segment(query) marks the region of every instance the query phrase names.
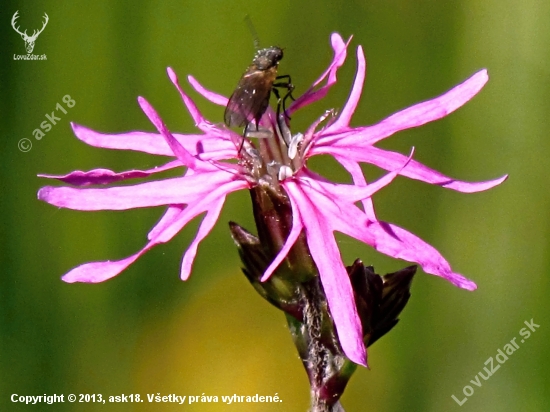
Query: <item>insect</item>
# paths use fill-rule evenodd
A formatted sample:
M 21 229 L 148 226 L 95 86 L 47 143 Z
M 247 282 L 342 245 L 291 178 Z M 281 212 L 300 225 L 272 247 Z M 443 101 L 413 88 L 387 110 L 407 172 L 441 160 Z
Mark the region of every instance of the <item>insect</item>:
M 278 99 L 277 114 L 277 119 L 279 119 L 281 104 L 285 113 L 285 102 L 288 97 L 294 99 L 291 94 L 294 88 L 289 75 L 277 76 L 277 70 L 279 62 L 283 57 L 283 49 L 274 46 L 258 50 L 252 62 L 241 78 L 226 107 L 224 117 L 225 124 L 230 127 L 245 127 L 244 135 L 246 136 L 250 124 L 254 121 L 257 129 L 261 118 L 268 108 L 271 90 Z M 287 93 L 281 100 L 278 88 L 287 88 Z

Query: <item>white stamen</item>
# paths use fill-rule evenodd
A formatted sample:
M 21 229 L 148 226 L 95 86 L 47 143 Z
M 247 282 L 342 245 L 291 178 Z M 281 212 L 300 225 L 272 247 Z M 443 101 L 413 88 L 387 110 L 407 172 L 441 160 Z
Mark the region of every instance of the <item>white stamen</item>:
M 292 169 L 290 167 L 286 166 L 281 166 L 279 170 L 278 179 L 280 181 L 282 181 L 286 179 L 287 178 L 292 177 L 293 173 Z
M 266 128 L 261 127 L 257 130 L 247 130 L 246 135 L 247 138 L 253 138 L 264 139 L 271 138 L 273 135 L 272 131 Z
M 298 149 L 298 144 L 303 141 L 304 137 L 305 136 L 301 133 L 297 133 L 296 135 L 292 136 L 289 144 L 288 153 L 289 158 L 292 160 L 296 157 Z
M 290 141 L 291 137 L 291 133 L 289 128 L 287 124 L 286 125 L 285 113 L 283 113 L 279 115 L 278 127 L 277 125 L 277 127 L 285 143 L 288 145 Z
M 266 168 L 269 176 L 275 177 L 278 173 L 279 169 L 279 165 L 277 162 L 273 161 L 272 161 L 266 165 Z

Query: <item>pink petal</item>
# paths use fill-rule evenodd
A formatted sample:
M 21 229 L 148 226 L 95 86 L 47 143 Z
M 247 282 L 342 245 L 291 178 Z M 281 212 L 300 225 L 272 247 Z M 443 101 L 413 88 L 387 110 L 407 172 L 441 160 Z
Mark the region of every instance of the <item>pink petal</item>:
M 333 109 L 325 111 L 323 115 L 316 119 L 308 128 L 304 134 L 304 138 L 303 140 L 302 147 L 300 150 L 302 156 L 307 157 L 309 156 L 308 153 L 317 136 L 315 133 L 318 126 L 328 118 L 328 123 L 332 120 L 335 113 L 336 113 Z
M 235 181 L 218 187 L 201 197 L 198 202 L 178 212 L 178 207 L 174 207 L 170 208 L 149 235 L 150 240 L 146 246 L 135 254 L 127 258 L 117 261 L 110 261 L 86 263 L 72 270 L 62 277 L 63 280 L 70 283 L 75 282 L 89 282 L 94 283 L 103 281 L 111 278 L 117 275 L 125 269 L 147 251 L 157 244 L 168 242 L 192 219 L 205 211 L 214 210 L 209 219 L 219 215 L 219 211 L 217 208 L 221 207 L 226 194 L 246 187 L 246 182 L 242 181 Z M 209 224 L 213 224 L 211 219 L 205 227 L 205 231 Z
M 181 229 L 184 225 L 178 225 L 178 223 L 166 226 L 162 231 L 158 231 L 157 236 L 151 238 L 145 247 L 136 253 L 126 258 L 116 261 L 112 261 L 92 262 L 81 265 L 73 269 L 63 276 L 62 280 L 68 283 L 80 282 L 95 283 L 101 282 L 109 279 L 117 275 L 124 270 L 155 245 L 167 242 L 173 238 Z
M 64 176 L 56 175 L 38 174 L 39 177 L 54 179 L 56 179 L 75 186 L 104 185 L 123 180 L 148 177 L 153 174 L 169 170 L 173 168 L 182 166 L 179 161 L 172 161 L 162 166 L 143 171 L 141 170 L 134 170 L 117 173 L 107 169 L 95 169 L 88 171 L 74 171 Z
M 367 224 L 366 216 L 357 208 L 353 205 L 347 205 L 343 202 L 353 202 L 371 195 L 392 181 L 399 171 L 388 174 L 369 186 L 359 187 L 348 185 L 334 184 L 309 171 L 303 170 L 293 177 L 300 185 L 307 196 L 323 213 L 326 219 L 339 230 L 354 237 L 358 236 L 354 231 L 361 228 L 360 222 Z M 286 256 L 298 237 L 303 227 L 301 222 L 300 213 L 295 204 L 291 202 L 293 217 L 292 229 L 283 247 L 274 260 L 266 270 L 261 280 L 266 281 Z M 335 203 L 336 199 L 343 204 L 339 205 Z M 364 238 L 364 229 L 359 237 Z M 374 239 L 370 242 L 374 246 Z M 350 220 L 354 225 L 349 225 Z
M 345 61 L 347 54 L 347 48 L 352 38 L 351 36 L 345 44 L 342 37 L 340 34 L 335 32 L 331 34 L 331 45 L 333 49 L 334 55 L 333 60 L 330 65 L 320 77 L 313 83 L 312 87 L 319 85 L 328 75 L 328 83 L 335 83 L 337 79 L 336 78 L 336 73 L 338 68 L 342 66 Z
M 260 280 L 263 282 L 269 279 L 269 278 L 278 267 L 288 254 L 290 250 L 295 243 L 299 236 L 303 228 L 302 222 L 299 210 L 293 202 L 291 202 L 292 212 L 292 227 L 290 232 L 283 246 L 275 258 L 268 267 L 265 271 Z
M 201 128 L 200 125 L 202 125 L 206 122 L 204 118 L 190 97 L 185 94 L 179 85 L 179 82 L 176 74 L 172 68 L 168 67 L 167 72 L 170 79 L 180 94 L 184 103 L 191 115 L 197 127 Z
M 457 273 L 453 272 L 448 262 L 441 256 L 437 250 L 411 233 L 395 225 L 379 221 L 375 222 L 369 222 L 368 229 L 376 237 L 376 249 L 385 254 L 392 257 L 418 263 L 423 269 L 427 273 L 442 277 L 459 287 L 469 290 L 475 290 L 477 287 L 474 282 Z
M 217 187 L 232 181 L 235 175 L 219 171 L 215 172 L 196 174 L 188 176 L 143 183 L 137 185 L 120 187 L 81 189 L 66 187 L 53 187 L 47 186 L 40 189 L 38 193 L 38 199 L 59 207 L 63 207 L 78 210 L 124 210 L 134 208 L 178 204 L 187 204 L 201 198 Z
M 417 180 L 465 193 L 473 193 L 487 190 L 500 184 L 507 179 L 507 174 L 501 177 L 493 180 L 478 182 L 469 182 L 453 179 L 412 159 L 407 166 L 399 174 Z M 310 155 L 328 154 L 352 161 L 372 164 L 389 171 L 394 170 L 401 165 L 407 158 L 402 154 L 373 147 L 358 148 L 327 146 L 318 147 L 316 146 L 309 151 Z
M 346 58 L 347 50 L 346 50 L 351 38 L 351 36 L 347 43 L 344 43 L 342 37 L 337 33 L 333 33 L 331 36 L 331 41 L 334 52 L 334 56 L 330 65 L 327 69 L 313 84 L 305 93 L 294 101 L 287 110 L 289 116 L 300 108 L 319 100 L 326 96 L 331 86 L 335 84 L 337 80 L 336 75 L 337 71 L 343 64 Z M 318 89 L 314 88 L 328 76 L 326 84 Z
M 333 183 L 310 171 L 304 170 L 296 175 L 312 189 L 321 192 L 326 193 L 329 198 L 353 203 L 370 197 L 379 190 L 386 186 L 393 181 L 398 174 L 400 174 L 410 161 L 414 152 L 414 148 L 409 157 L 404 159 L 403 163 L 399 165 L 393 170 L 369 185 L 357 186 L 359 185 L 350 185 Z
M 354 184 L 358 186 L 366 186 L 367 183 L 362 170 L 358 163 L 341 156 L 334 156 L 337 161 L 349 172 L 352 177 Z M 374 206 L 371 198 L 366 198 L 361 201 L 366 215 L 370 220 L 376 220 L 375 217 Z
M 159 233 L 165 230 L 169 226 L 173 224 L 176 219 L 181 213 L 185 207 L 184 205 L 170 205 L 167 209 L 164 214 L 154 227 L 150 230 L 147 236 L 148 240 L 151 240 L 159 235 Z
M 128 150 L 134 150 L 157 155 L 174 156 L 173 152 L 162 135 L 158 133 L 138 132 L 132 132 L 116 134 L 105 134 L 97 132 L 75 123 L 70 123 L 77 138 L 91 146 L 111 149 Z M 216 160 L 234 158 L 236 157 L 236 150 L 234 145 L 230 140 L 211 135 L 195 135 L 173 134 L 174 138 L 192 154 L 197 155 L 203 160 L 214 159 Z
M 73 131 L 77 138 L 91 146 L 103 148 L 126 150 L 134 150 L 159 155 L 174 156 L 173 152 L 169 148 L 162 136 L 156 133 L 136 132 L 132 132 L 117 134 L 105 134 L 97 132 L 75 123 L 70 123 Z
M 198 159 L 192 156 L 171 134 L 154 108 L 148 103 L 146 99 L 142 97 L 138 97 L 138 101 L 140 106 L 146 115 L 165 139 L 173 152 L 184 165 L 193 169 L 196 169 L 202 162 L 198 161 Z
M 185 281 L 190 275 L 193 263 L 197 252 L 198 246 L 203 239 L 210 233 L 219 216 L 225 201 L 225 195 L 217 200 L 209 204 L 207 213 L 200 225 L 197 235 L 187 249 L 183 257 L 181 267 L 181 279 Z
M 80 282 L 91 283 L 98 283 L 109 279 L 119 274 L 155 245 L 169 241 L 171 238 L 181 230 L 182 226 L 177 226 L 173 225 L 165 228 L 164 232 L 159 232 L 158 236 L 150 240 L 147 245 L 135 254 L 118 261 L 112 261 L 92 262 L 81 265 L 73 269 L 63 276 L 62 280 L 68 283 Z
M 135 254 L 127 258 L 117 261 L 112 261 L 92 262 L 81 265 L 73 269 L 63 276 L 62 275 L 62 280 L 68 283 L 80 282 L 91 283 L 98 283 L 109 279 L 117 275 L 124 270 L 154 245 L 153 242 L 149 242 L 145 247 Z
M 366 229 L 368 220 L 364 212 L 354 204 L 348 201 L 343 201 L 326 192 L 316 190 L 310 186 L 310 182 L 303 181 L 299 182 L 301 191 L 305 194 L 311 203 L 315 205 L 316 210 L 322 211 L 324 218 L 330 225 L 332 231 L 337 231 L 359 240 L 372 246 L 375 246 L 375 239 Z M 285 181 L 282 186 L 285 186 Z
M 362 338 L 362 326 L 356 309 L 353 290 L 347 273 L 343 265 L 339 251 L 333 235 L 326 232 L 328 228 L 312 224 L 306 230 L 308 242 L 313 259 L 318 267 L 321 280 L 327 299 L 330 310 L 334 320 L 340 342 L 344 352 L 349 359 L 358 364 L 368 367 L 366 350 Z
M 348 100 L 341 112 L 340 115 L 336 121 L 325 129 L 324 133 L 330 133 L 342 129 L 348 129 L 351 118 L 354 113 L 362 93 L 365 76 L 366 63 L 362 47 L 360 45 L 357 49 L 357 61 L 358 59 L 356 75 L 353 86 Z
M 211 91 L 202 86 L 192 75 L 188 76 L 188 80 L 192 87 L 200 94 L 209 101 L 213 103 L 224 107 L 227 106 L 228 98 Z
M 375 125 L 356 129 L 351 133 L 345 133 L 341 136 L 328 134 L 317 138 L 317 144 L 330 145 L 340 145 L 360 147 L 369 146 L 399 131 L 415 127 L 443 118 L 463 105 L 471 99 L 478 93 L 488 80 L 487 72 L 485 69 L 478 72 L 462 83 L 441 96 L 425 102 L 420 103 L 396 113 Z M 319 134 L 324 135 L 324 131 Z
M 178 214 L 174 213 L 170 222 L 167 218 L 163 223 L 163 227 L 160 226 L 162 222 L 156 223 L 160 230 L 155 230 L 157 240 L 164 243 L 169 240 L 191 220 L 201 214 L 213 210 L 220 206 L 218 202 L 224 200 L 226 195 L 232 192 L 242 189 L 247 188 L 247 183 L 243 181 L 234 181 L 223 185 L 220 185 L 207 193 L 195 202 L 189 205 Z
M 185 253 L 182 262 L 181 275 L 181 279 L 185 280 L 189 277 L 194 259 L 197 251 L 198 245 L 211 230 L 218 218 L 224 203 L 227 194 L 242 189 L 247 188 L 248 184 L 244 181 L 234 181 L 214 188 L 196 202 L 179 212 L 175 206 L 167 212 L 155 227 L 152 232 L 159 233 L 158 238 L 162 240 L 166 237 L 166 241 L 173 236 L 173 230 L 179 230 L 192 219 L 206 211 L 207 213 L 200 226 L 197 235 Z
M 334 320 L 340 342 L 347 357 L 356 363 L 367 366 L 366 357 L 366 350 L 362 338 L 362 329 L 360 320 L 356 309 L 353 290 L 347 273 L 344 266 L 330 226 L 325 221 L 325 215 L 310 200 L 293 181 L 285 181 L 284 186 L 293 202 L 300 211 L 305 229 L 308 245 L 314 261 L 319 271 L 320 277 L 327 299 L 331 314 Z
M 206 120 L 202 115 L 192 100 L 181 88 L 176 73 L 168 66 L 167 71 L 170 79 L 178 91 L 184 103 L 195 122 L 196 127 L 206 133 L 218 136 L 227 140 L 232 141 L 234 133 L 227 129 L 222 129 L 219 127 L 214 125 Z

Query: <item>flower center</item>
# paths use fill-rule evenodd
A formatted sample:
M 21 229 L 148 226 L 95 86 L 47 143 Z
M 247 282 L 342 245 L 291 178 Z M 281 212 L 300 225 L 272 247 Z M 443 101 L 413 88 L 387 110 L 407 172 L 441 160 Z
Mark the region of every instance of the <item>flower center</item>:
M 279 188 L 279 182 L 292 177 L 305 165 L 306 154 L 313 145 L 319 128 L 324 129 L 333 123 L 337 115 L 336 109 L 328 109 L 306 130 L 305 134 L 299 133 L 292 135 L 288 119 L 285 114 L 280 114 L 278 122 L 274 120 L 271 113 L 266 113 L 262 119 L 260 127 L 256 130 L 247 130 L 242 147 L 239 154 L 239 164 L 243 167 L 243 171 L 252 183 L 273 186 L 275 190 Z M 252 142 L 251 138 L 257 139 L 257 146 Z
M 263 120 L 269 119 L 269 128 L 261 127 L 247 131 L 242 149 L 239 155 L 239 161 L 245 172 L 256 184 L 269 184 L 278 188 L 279 182 L 291 177 L 303 166 L 303 158 L 300 154 L 300 147 L 304 138 L 303 134 L 299 133 L 293 136 L 288 125 L 288 119 L 281 114 L 278 122 L 273 121 L 271 115 L 265 115 Z M 257 144 L 252 143 L 251 138 L 257 139 Z

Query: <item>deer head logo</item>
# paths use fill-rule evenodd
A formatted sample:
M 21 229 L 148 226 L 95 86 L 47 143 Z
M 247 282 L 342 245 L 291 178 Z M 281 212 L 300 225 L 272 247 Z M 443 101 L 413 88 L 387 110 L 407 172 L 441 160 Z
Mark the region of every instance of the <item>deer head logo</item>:
M 37 31 L 36 29 L 31 36 L 28 36 L 26 32 L 21 32 L 17 26 L 16 28 L 16 21 L 18 17 L 18 12 L 17 10 L 13 16 L 11 23 L 14 30 L 19 33 L 25 42 L 26 51 L 30 54 L 34 50 L 35 42 L 40 33 L 43 31 L 49 20 L 48 14 L 44 13 L 45 20 L 41 29 Z

